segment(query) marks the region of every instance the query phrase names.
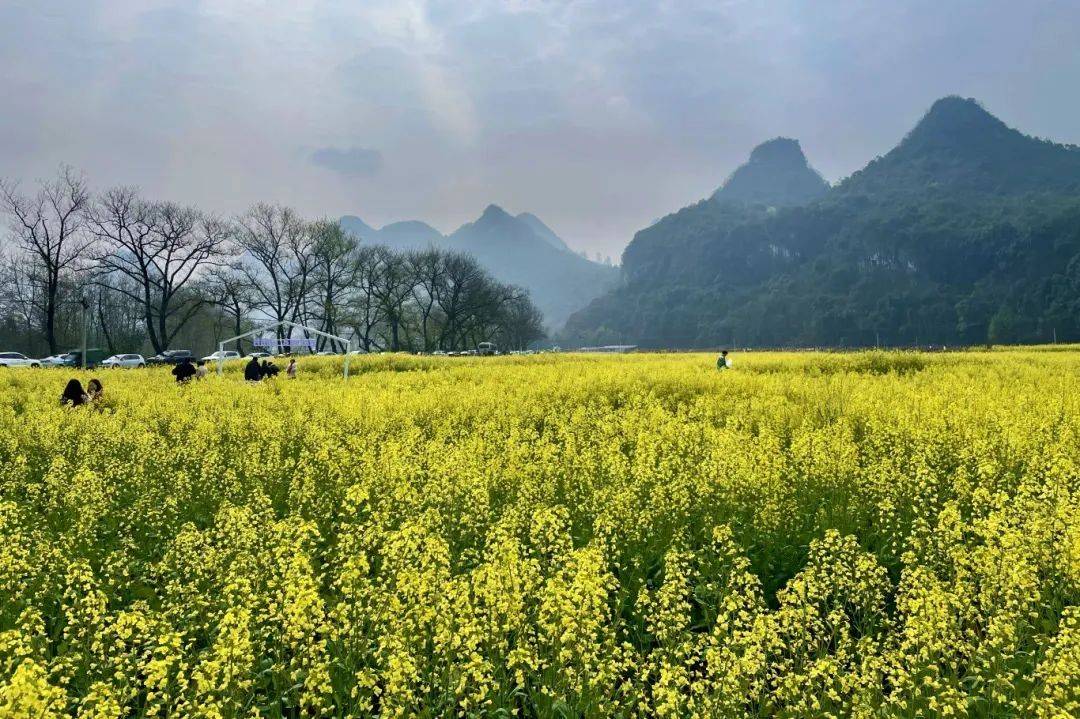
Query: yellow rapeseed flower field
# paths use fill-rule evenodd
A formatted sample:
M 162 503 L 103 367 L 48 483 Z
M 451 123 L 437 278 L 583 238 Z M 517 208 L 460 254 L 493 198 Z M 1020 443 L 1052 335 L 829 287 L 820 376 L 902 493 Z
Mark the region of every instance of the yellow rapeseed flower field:
M 107 717 L 1055 717 L 1080 716 L 1080 349 L 965 353 L 744 353 L 723 373 L 709 355 L 556 356 L 459 359 L 385 355 L 354 360 L 351 380 L 340 380 L 340 358 L 304 359 L 298 379 L 247 385 L 238 366 L 189 386 L 177 386 L 164 370 L 100 371 L 106 399 L 90 409 L 59 406 L 66 371 L 12 369 L 0 374 L 0 717 Z

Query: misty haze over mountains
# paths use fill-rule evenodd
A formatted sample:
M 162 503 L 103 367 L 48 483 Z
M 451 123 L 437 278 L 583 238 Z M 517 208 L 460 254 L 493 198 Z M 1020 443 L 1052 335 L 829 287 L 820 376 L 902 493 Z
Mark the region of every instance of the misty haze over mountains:
M 447 235 L 420 221 L 397 222 L 376 230 L 352 215 L 341 218 L 345 229 L 366 241 L 409 250 L 435 245 L 472 254 L 500 280 L 528 288 L 556 339 L 568 345 L 616 343 L 658 347 L 856 345 L 1080 340 L 1080 182 L 1080 149 L 1027 136 L 1003 123 L 974 100 L 950 96 L 937 101 L 895 148 L 831 187 L 810 164 L 797 139 L 780 137 L 759 144 L 709 198 L 664 217 L 638 232 L 625 249 L 618 269 L 582 258 L 537 217 L 527 212 L 514 216 L 492 204 L 478 219 Z
M 546 324 L 553 330 L 561 328 L 566 318 L 614 285 L 618 277 L 618 270 L 610 265 L 592 261 L 572 251 L 565 241 L 533 214 L 523 213 L 514 216 L 495 205 L 489 205 L 478 219 L 446 236 L 422 221 L 394 222 L 376 230 L 358 217 L 347 215 L 340 220 L 343 229 L 367 243 L 385 245 L 398 250 L 417 250 L 432 246 L 467 253 L 473 256 L 498 279 L 525 288 L 544 315 Z
M 975 100 L 952 96 L 937 100 L 894 148 L 832 186 L 822 179 L 795 138 L 777 137 L 757 145 L 707 198 L 665 216 L 636 233 L 617 266 L 584 257 L 533 213 L 510 214 L 495 204 L 447 235 L 419 220 L 398 221 L 377 228 L 350 214 L 335 222 L 305 222 L 284 206 L 259 204 L 228 222 L 192 207 L 190 215 L 210 221 L 175 234 L 181 242 L 201 228 L 213 234 L 206 272 L 184 275 L 201 279 L 237 241 L 246 217 L 268 208 L 281 214 L 270 239 L 348 233 L 365 245 L 382 245 L 401 251 L 435 248 L 469 255 L 497 281 L 526 289 L 536 306 L 528 308 L 534 340 L 540 334 L 541 312 L 549 340 L 563 345 L 634 344 L 649 348 L 739 346 L 855 346 L 1080 341 L 1080 148 L 1032 137 L 1006 125 Z M 96 196 L 77 172 L 63 168 L 55 184 L 39 186 L 38 200 L 17 193 L 17 183 L 5 184 L 7 214 L 55 206 L 56 187 L 68 187 L 82 225 L 71 230 L 78 243 L 62 260 L 71 269 L 94 247 L 85 243 L 93 209 L 122 195 L 119 237 L 128 238 L 127 206 L 145 210 L 146 237 L 163 235 L 156 222 L 182 208 L 175 203 L 145 202 L 134 188 L 114 188 Z M 306 292 L 309 264 L 300 254 L 303 243 L 292 243 L 293 266 L 273 270 Z M 363 285 L 336 278 L 325 285 L 328 294 L 347 292 Z M 10 327 L 24 297 L 10 290 L 6 298 Z M 23 225 L 21 259 L 30 256 L 34 224 Z M 121 318 L 133 338 L 145 318 L 126 311 Z M 64 290 L 74 297 L 80 273 L 70 269 Z M 664 181 L 643 170 L 637 181 L 655 184 Z M 192 290 L 191 304 L 218 302 Z M 26 332 L 31 337 L 35 315 L 24 310 Z M 59 293 L 59 273 L 34 274 L 29 278 L 52 277 Z M 13 276 L 20 276 L 20 259 L 7 262 Z M 384 308 L 388 317 L 398 318 L 397 310 Z M 56 302 L 43 316 L 55 316 Z

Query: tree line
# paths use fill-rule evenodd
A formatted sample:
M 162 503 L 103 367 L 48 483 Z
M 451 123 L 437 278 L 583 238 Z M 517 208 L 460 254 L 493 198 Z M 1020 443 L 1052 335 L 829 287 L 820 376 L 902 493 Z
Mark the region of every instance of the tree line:
M 114 353 L 148 349 L 158 353 L 183 342 L 201 349 L 255 326 L 260 321 L 289 321 L 353 339 L 353 346 L 366 351 L 450 351 L 471 348 L 490 340 L 505 348 L 524 348 L 544 336 L 543 317 L 523 288 L 497 281 L 469 255 L 437 248 L 401 253 L 382 246 L 363 244 L 330 219 L 307 219 L 288 207 L 259 203 L 238 217 L 226 219 L 176 202 L 146 200 L 136 188 L 120 186 L 94 194 L 81 174 L 62 166 L 56 177 L 25 193 L 16 182 L 0 181 L 0 212 L 5 216 L 7 229 L 0 266 L 0 340 L 5 348 L 54 354 L 75 345 L 85 313 L 92 341 Z M 335 341 L 318 336 L 318 349 L 343 350 Z M 291 333 L 279 327 L 279 338 Z

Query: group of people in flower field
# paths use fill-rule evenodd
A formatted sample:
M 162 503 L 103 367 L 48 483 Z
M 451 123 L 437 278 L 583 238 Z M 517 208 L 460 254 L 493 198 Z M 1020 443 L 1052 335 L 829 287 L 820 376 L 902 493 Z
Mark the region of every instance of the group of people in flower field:
M 244 375 L 246 381 L 252 382 L 256 382 L 277 376 L 281 370 L 274 363 L 265 359 L 260 363 L 258 358 L 253 356 L 245 367 Z M 290 358 L 290 362 L 286 369 L 286 376 L 290 379 L 294 379 L 297 374 L 297 367 L 295 358 Z
M 72 378 L 67 384 L 61 396 L 61 404 L 68 406 L 79 406 L 97 403 L 103 399 L 104 395 L 102 382 L 95 378 L 90 380 L 84 388 L 80 380 Z
M 71 378 L 65 387 L 60 398 L 61 405 L 75 407 L 99 403 L 104 397 L 103 383 L 94 377 L 84 386 L 78 378 Z M 194 364 L 189 357 L 172 369 L 172 374 L 180 385 L 194 380 L 201 380 L 207 376 L 209 369 L 205 360 Z M 281 370 L 274 363 L 267 360 L 260 362 L 257 357 L 252 357 L 245 367 L 244 373 L 245 379 L 250 382 L 257 382 L 277 376 Z M 285 372 L 287 377 L 293 380 L 297 375 L 296 358 L 291 358 Z
M 85 388 L 78 379 L 72 378 L 67 384 L 61 396 L 60 403 L 66 406 L 79 406 L 93 404 L 103 398 L 103 385 L 99 379 L 94 378 L 89 381 Z M 247 382 L 257 382 L 277 376 L 281 371 L 273 362 L 253 356 L 245 366 L 244 377 Z M 186 358 L 173 369 L 172 374 L 178 383 L 186 383 L 194 379 L 204 379 L 208 373 L 208 367 L 206 361 L 199 361 L 196 365 L 190 358 Z M 724 349 L 716 362 L 718 370 L 730 369 L 732 365 L 728 351 Z M 294 379 L 297 375 L 297 366 L 295 357 L 290 359 L 285 371 L 287 378 Z

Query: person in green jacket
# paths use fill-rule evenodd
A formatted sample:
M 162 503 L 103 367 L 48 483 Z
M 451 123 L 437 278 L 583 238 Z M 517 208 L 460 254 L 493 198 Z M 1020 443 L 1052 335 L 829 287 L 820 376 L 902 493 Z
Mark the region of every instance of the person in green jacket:
M 731 362 L 728 358 L 728 351 L 724 349 L 721 354 L 717 361 L 717 366 L 718 370 L 723 370 L 731 368 Z

